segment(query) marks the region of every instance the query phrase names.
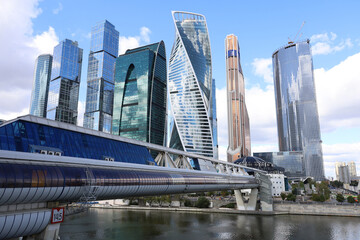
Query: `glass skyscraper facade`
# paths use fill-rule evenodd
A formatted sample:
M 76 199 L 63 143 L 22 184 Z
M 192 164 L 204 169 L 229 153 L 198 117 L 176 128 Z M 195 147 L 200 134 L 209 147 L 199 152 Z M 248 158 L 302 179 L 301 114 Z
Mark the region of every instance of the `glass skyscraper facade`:
M 251 155 L 250 126 L 248 114 L 245 102 L 245 86 L 243 74 L 240 62 L 240 50 L 237 37 L 234 35 L 228 35 L 225 40 L 225 44 L 227 84 L 227 96 L 228 130 L 228 139 L 229 145 L 227 151 L 227 159 L 229 162 L 233 162 L 242 157 Z
M 306 177 L 305 171 L 303 151 L 287 151 L 285 152 L 265 152 L 253 153 L 254 156 L 262 159 L 268 162 L 270 162 L 274 164 L 279 167 L 281 167 L 285 169 L 284 173 L 287 177 L 292 178 L 297 178 Z
M 112 127 L 112 134 L 165 146 L 166 134 L 167 82 L 167 72 L 165 46 L 163 41 L 157 43 L 129 50 L 124 54 L 119 56 L 116 60 L 115 71 L 115 88 Z
M 82 58 L 83 50 L 77 46 L 79 44 L 68 39 L 64 39 L 54 48 L 52 69 L 51 76 L 51 80 L 49 88 L 47 111 L 47 118 L 58 121 L 77 125 L 77 109 L 78 105 L 79 89 L 81 74 Z
M 319 119 L 317 107 L 312 58 L 310 47 L 310 40 L 296 43 L 290 43 L 276 51 L 272 54 L 277 118 L 279 147 L 279 151 L 303 151 L 305 174 L 315 178 L 315 180 L 322 180 L 324 176 L 323 160 L 322 151 Z
M 39 55 L 36 60 L 34 74 L 34 79 L 30 107 L 30 114 L 41 117 L 46 117 L 49 86 L 51 76 L 51 72 L 53 57 L 49 54 Z
M 87 89 L 86 106 L 83 125 L 84 127 L 109 133 L 111 132 L 112 113 L 113 109 L 114 87 L 114 73 L 116 57 L 118 56 L 119 38 L 119 33 L 112 24 L 105 20 L 105 21 L 100 22 L 92 28 L 91 39 L 91 46 L 88 64 Z
M 172 125 L 170 141 L 169 146 L 178 149 L 210 157 L 217 157 L 217 141 L 213 138 L 217 136 L 216 129 L 212 122 L 214 112 L 213 108 L 212 99 L 216 97 L 213 86 L 210 42 L 205 17 L 199 14 L 174 11 L 172 13 L 176 33 L 175 40 L 170 57 L 169 66 L 169 76 L 168 80 L 171 109 L 174 121 Z

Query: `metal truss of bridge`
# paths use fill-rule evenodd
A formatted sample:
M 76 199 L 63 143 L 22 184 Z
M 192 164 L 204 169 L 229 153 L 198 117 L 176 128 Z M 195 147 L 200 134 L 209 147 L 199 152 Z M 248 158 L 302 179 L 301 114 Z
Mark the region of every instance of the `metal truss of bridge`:
M 82 202 L 86 204 L 94 200 L 122 198 L 136 196 L 175 194 L 225 190 L 254 189 L 259 187 L 259 181 L 246 173 L 246 167 L 202 156 L 130 139 L 38 117 L 28 115 L 0 124 L 0 239 L 4 239 L 30 235 L 42 232 L 52 227 L 55 236 L 58 229 L 49 224 L 51 216 L 51 208 L 61 203 L 74 202 Z M 155 160 L 149 154 L 150 149 L 159 153 Z M 171 156 L 177 156 L 174 161 Z

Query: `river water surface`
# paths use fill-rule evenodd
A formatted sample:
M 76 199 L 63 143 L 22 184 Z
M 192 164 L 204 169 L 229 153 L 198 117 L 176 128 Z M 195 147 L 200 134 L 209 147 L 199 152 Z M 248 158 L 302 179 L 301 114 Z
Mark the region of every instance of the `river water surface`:
M 360 218 L 354 217 L 336 217 L 291 215 L 269 216 L 240 215 L 234 214 L 204 213 L 169 212 L 165 211 L 147 210 L 96 209 L 91 209 L 87 212 L 65 217 L 65 221 L 61 224 L 60 233 L 61 240 L 79 239 L 79 240 L 102 239 L 124 239 L 128 240 L 137 239 L 145 239 L 170 240 L 174 239 L 184 240 L 241 239 L 265 240 L 269 239 L 280 240 L 337 240 L 341 239 L 360 240 Z

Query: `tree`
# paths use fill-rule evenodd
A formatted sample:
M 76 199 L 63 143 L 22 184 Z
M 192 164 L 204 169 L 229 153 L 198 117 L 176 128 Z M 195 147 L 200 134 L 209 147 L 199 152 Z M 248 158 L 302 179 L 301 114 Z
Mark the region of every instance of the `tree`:
M 221 196 L 224 197 L 228 196 L 229 194 L 230 193 L 226 190 L 222 190 L 224 191 L 221 191 Z
M 285 201 L 286 195 L 285 193 L 281 193 L 281 197 L 283 201 L 284 199 Z
M 290 201 L 291 201 L 295 202 L 296 200 L 296 195 L 295 195 L 291 193 L 290 192 L 287 196 L 287 200 Z
M 187 197 L 184 202 L 184 206 L 187 207 L 192 207 L 192 203 L 191 202 Z
M 358 181 L 354 180 L 351 180 L 350 186 L 356 186 L 354 187 L 358 186 L 359 182 L 358 184 Z
M 350 203 L 355 203 L 355 200 L 353 196 L 348 196 L 347 201 Z
M 322 194 L 313 194 L 312 196 L 312 200 L 315 201 L 320 202 L 324 202 L 326 199 L 324 195 Z
M 210 205 L 210 201 L 205 197 L 201 196 L 200 198 L 199 196 L 197 203 L 196 202 L 196 207 L 201 208 L 208 208 Z
M 330 194 L 331 192 L 328 185 L 325 181 L 320 182 L 322 183 L 316 184 L 317 191 L 319 195 L 324 195 L 325 200 L 329 199 L 330 198 Z
M 337 194 L 336 196 L 336 200 L 339 202 L 344 202 L 345 199 L 343 195 L 341 194 Z
M 330 185 L 334 187 L 339 188 L 343 187 L 343 183 L 337 180 L 330 182 Z
M 158 200 L 160 206 L 161 206 L 166 202 L 171 203 L 171 197 L 168 195 L 163 195 L 159 197 Z
M 298 193 L 297 188 L 293 188 L 292 190 L 292 194 L 297 195 L 297 191 Z

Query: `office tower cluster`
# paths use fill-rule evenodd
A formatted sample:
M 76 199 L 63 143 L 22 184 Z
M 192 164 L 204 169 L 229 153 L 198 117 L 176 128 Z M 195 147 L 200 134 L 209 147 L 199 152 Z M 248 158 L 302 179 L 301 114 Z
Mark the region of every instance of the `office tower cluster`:
M 173 10 L 172 15 L 175 28 L 175 40 L 171 51 L 168 71 L 164 41 L 128 50 L 119 57 L 119 33 L 111 23 L 105 20 L 96 24 L 91 30 L 91 44 L 88 63 L 86 99 L 86 106 L 83 125 L 87 128 L 161 145 L 209 157 L 218 158 L 218 152 L 215 80 L 212 76 L 212 65 L 210 41 L 206 19 L 203 15 Z M 324 174 L 319 119 L 317 107 L 310 44 L 309 40 L 290 44 L 275 51 L 272 56 L 279 146 L 279 152 L 259 153 L 253 154 L 286 169 L 285 174 L 290 177 L 303 177 L 310 176 L 317 180 L 323 180 Z M 36 61 L 30 111 L 31 114 L 67 123 L 76 124 L 83 51 L 76 42 L 66 39 L 55 46 L 53 55 L 40 55 Z M 227 160 L 233 162 L 240 158 L 251 156 L 250 121 L 246 105 L 244 76 L 240 61 L 240 48 L 237 36 L 230 34 L 225 39 L 225 50 L 227 97 L 228 137 Z
M 166 145 L 168 141 L 175 148 L 210 157 L 218 157 L 215 81 L 212 76 L 210 44 L 205 17 L 201 15 L 183 12 L 172 12 L 175 25 L 176 37 L 169 66 L 169 79 L 167 79 L 167 66 L 165 46 L 164 41 L 128 50 L 123 55 L 118 56 L 119 42 L 119 33 L 111 23 L 105 20 L 98 23 L 91 29 L 91 44 L 88 63 L 86 100 L 83 127 L 161 145 Z M 37 58 L 31 105 L 31 114 L 67 123 L 77 124 L 77 114 L 83 50 L 78 47 L 78 43 L 67 39 L 55 46 L 53 55 L 42 55 Z M 167 110 L 170 106 L 174 122 L 172 123 L 171 138 L 167 140 Z

